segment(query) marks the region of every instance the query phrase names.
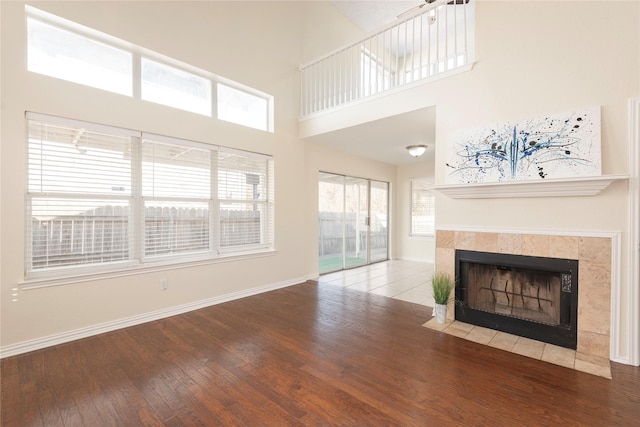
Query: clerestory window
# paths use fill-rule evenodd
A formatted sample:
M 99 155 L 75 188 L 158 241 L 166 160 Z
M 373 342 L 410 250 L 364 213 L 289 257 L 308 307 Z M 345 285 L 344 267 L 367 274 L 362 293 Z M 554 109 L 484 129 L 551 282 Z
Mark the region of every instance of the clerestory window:
M 265 131 L 273 132 L 273 96 L 152 51 L 26 5 L 27 21 L 27 67 L 29 71 L 128 96 Z

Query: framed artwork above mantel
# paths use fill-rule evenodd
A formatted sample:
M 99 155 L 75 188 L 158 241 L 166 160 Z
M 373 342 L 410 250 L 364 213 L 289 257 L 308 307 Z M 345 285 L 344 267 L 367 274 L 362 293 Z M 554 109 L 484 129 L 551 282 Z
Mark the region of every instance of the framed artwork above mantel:
M 492 125 L 474 129 L 464 129 L 453 133 L 447 145 L 447 153 L 445 183 L 452 185 L 513 182 L 518 181 L 541 181 L 570 178 L 597 177 L 601 175 L 601 108 L 597 106 L 587 109 L 552 115 L 546 115 L 518 121 Z

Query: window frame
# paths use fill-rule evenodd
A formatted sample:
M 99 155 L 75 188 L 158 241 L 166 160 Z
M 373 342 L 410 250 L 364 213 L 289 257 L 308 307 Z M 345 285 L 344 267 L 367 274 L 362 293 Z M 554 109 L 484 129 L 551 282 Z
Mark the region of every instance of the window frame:
M 274 161 L 272 156 L 160 135 L 36 113 L 28 112 L 24 115 L 27 126 L 31 122 L 78 128 L 120 135 L 125 135 L 131 139 L 130 173 L 131 185 L 130 194 L 118 196 L 105 196 L 108 198 L 129 201 L 128 218 L 128 258 L 121 261 L 109 261 L 102 263 L 82 263 L 33 269 L 32 263 L 33 245 L 32 219 L 34 215 L 31 204 L 34 198 L 51 196 L 45 192 L 33 191 L 30 187 L 31 178 L 30 169 L 26 167 L 25 192 L 25 237 L 24 286 L 29 287 L 48 286 L 54 284 L 73 283 L 73 279 L 80 281 L 112 275 L 128 274 L 155 268 L 168 268 L 193 264 L 219 262 L 229 257 L 240 258 L 266 255 L 275 251 L 275 229 L 274 178 L 273 169 Z M 209 246 L 207 250 L 167 255 L 147 255 L 145 245 L 145 200 L 151 200 L 155 197 L 146 197 L 142 190 L 143 176 L 142 144 L 144 140 L 177 145 L 186 148 L 196 147 L 208 152 L 211 157 L 209 168 L 211 185 L 207 201 L 209 205 Z M 260 233 L 261 244 L 247 244 L 224 248 L 220 246 L 220 204 L 217 179 L 218 171 L 217 160 L 220 153 L 231 152 L 247 158 L 257 158 L 265 163 L 265 186 L 268 190 L 263 200 L 258 201 L 264 206 L 268 214 L 260 218 L 261 230 L 266 230 Z M 101 196 L 84 192 L 68 196 L 80 200 L 91 200 Z M 26 131 L 26 155 L 29 162 L 32 133 Z M 170 197 L 163 196 L 158 198 L 171 202 Z M 184 197 L 182 201 L 188 201 L 194 198 Z

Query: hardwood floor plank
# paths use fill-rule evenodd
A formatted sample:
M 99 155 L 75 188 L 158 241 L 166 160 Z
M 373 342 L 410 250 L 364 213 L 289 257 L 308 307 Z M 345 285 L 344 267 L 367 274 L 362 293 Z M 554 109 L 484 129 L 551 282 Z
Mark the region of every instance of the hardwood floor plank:
M 571 426 L 635 426 L 640 418 L 640 368 L 612 363 L 612 381 L 457 338 L 420 326 L 431 317 L 430 307 L 337 286 L 305 283 L 22 355 L 1 360 L 1 426 L 307 426 L 420 426 L 429 425 L 464 426 L 563 425 Z M 380 266 L 374 273 L 376 280 L 385 274 Z M 349 273 L 363 281 L 367 275 Z

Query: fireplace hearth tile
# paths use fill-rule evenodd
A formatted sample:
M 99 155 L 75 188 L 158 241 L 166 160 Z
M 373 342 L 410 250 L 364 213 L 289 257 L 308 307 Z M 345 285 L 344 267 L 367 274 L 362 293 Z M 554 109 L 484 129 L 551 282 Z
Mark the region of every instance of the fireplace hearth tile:
M 574 369 L 584 372 L 603 377 L 610 379 L 612 378 L 611 374 L 610 363 L 608 359 L 578 352 L 576 352 L 575 363 Z
M 498 331 L 491 331 L 496 332 L 493 337 L 486 345 L 502 350 L 540 360 L 546 363 L 550 363 L 598 376 L 611 379 L 610 363 L 608 359 L 572 350 Z M 421 326 L 471 341 L 483 343 L 472 339 L 475 329 L 482 330 L 487 329 L 457 321 L 439 324 L 434 317 Z M 484 332 L 476 332 L 477 335 Z
M 544 349 L 545 343 L 537 341 L 522 337 L 519 337 L 518 340 L 514 346 L 511 351 L 514 353 L 533 358 L 537 359 L 541 359 Z
M 437 322 L 436 318 L 434 317 L 422 325 L 423 326 L 433 330 L 440 331 L 444 331 L 447 327 L 451 325 L 452 322 L 447 322 L 443 324 Z
M 491 341 L 488 344 L 489 346 L 503 350 L 507 351 L 511 351 L 518 339 L 518 337 L 514 335 L 503 332 L 498 331 Z
M 466 338 L 469 333 L 474 326 L 469 324 L 461 322 L 455 321 L 444 330 L 449 334 L 462 338 Z
M 575 356 L 576 352 L 573 350 L 549 344 L 545 344 L 541 360 L 558 365 L 567 367 L 573 369 L 575 364 Z
M 497 331 L 490 329 L 478 326 L 474 326 L 469 332 L 465 338 L 471 341 L 487 345 L 494 338 L 497 333 Z
M 611 325 L 611 269 L 613 240 L 609 237 L 599 237 L 581 236 L 580 232 L 569 233 L 565 232 L 547 233 L 548 243 L 545 248 L 541 248 L 541 253 L 532 253 L 533 256 L 547 256 L 554 258 L 574 259 L 579 261 L 579 270 L 580 284 L 578 288 L 577 339 L 577 349 L 574 369 L 611 379 L 609 364 Z M 455 249 L 464 249 L 478 251 L 493 239 L 493 234 L 497 234 L 497 253 L 519 255 L 524 252 L 531 253 L 536 244 L 544 239 L 531 238 L 536 232 L 530 233 L 492 230 L 488 232 L 448 229 L 436 231 L 436 271 L 455 274 Z M 499 333 L 487 344 L 493 347 L 540 359 L 544 351 L 533 351 L 527 350 L 524 339 L 517 346 L 513 340 L 520 340 L 516 335 L 510 340 Z M 451 329 L 459 335 L 465 335 L 458 329 Z M 523 240 L 524 236 L 530 239 L 524 244 Z M 443 332 L 448 333 L 446 325 Z M 600 365 L 593 361 L 602 361 Z M 424 325 L 429 327 L 430 321 Z

